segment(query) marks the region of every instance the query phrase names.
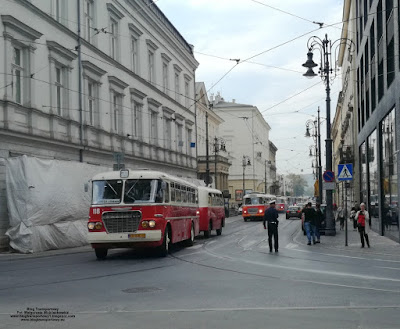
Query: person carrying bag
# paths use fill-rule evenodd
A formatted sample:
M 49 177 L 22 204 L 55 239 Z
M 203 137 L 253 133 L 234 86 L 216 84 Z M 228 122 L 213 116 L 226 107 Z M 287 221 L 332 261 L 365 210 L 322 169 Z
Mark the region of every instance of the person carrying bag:
M 370 248 L 369 237 L 368 238 L 369 228 L 369 215 L 368 211 L 365 210 L 365 204 L 363 203 L 362 202 L 360 206 L 361 210 L 356 213 L 355 218 L 357 221 L 357 225 L 358 231 L 360 235 L 361 244 L 361 248 L 364 248 L 364 238 L 366 242 L 369 249 Z

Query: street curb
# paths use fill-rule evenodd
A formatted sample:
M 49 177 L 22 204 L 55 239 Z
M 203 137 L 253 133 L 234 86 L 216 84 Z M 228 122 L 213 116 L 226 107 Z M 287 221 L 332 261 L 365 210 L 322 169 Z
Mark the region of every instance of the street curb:
M 61 249 L 44 251 L 43 252 L 26 254 L 15 252 L 10 251 L 6 252 L 0 252 L 0 261 L 5 260 L 9 261 L 20 260 L 50 257 L 60 255 L 74 254 L 91 252 L 93 248 L 89 245 L 85 245 L 85 246 L 70 248 Z

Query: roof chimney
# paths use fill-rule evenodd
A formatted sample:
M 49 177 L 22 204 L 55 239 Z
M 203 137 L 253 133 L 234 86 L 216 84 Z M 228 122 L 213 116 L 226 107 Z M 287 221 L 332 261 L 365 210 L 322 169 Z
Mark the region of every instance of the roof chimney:
M 237 101 L 234 99 L 232 99 L 232 103 L 235 103 Z

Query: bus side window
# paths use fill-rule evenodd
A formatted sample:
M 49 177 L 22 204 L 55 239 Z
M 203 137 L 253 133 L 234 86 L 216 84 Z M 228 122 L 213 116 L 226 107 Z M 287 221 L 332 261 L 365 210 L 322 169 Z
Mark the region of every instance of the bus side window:
M 175 194 L 176 200 L 177 202 L 181 202 L 181 186 L 177 184 L 176 183 L 176 188 L 175 192 L 176 196 Z
M 164 195 L 164 203 L 168 203 L 170 202 L 170 198 L 169 185 L 168 183 L 165 184 Z
M 182 186 L 182 200 L 185 204 L 187 201 L 187 193 L 188 195 L 187 191 L 187 187 L 186 186 Z
M 176 201 L 175 194 L 175 184 L 173 183 L 171 183 L 171 202 L 175 202 Z
M 209 193 L 208 198 L 208 205 L 211 206 L 212 206 L 212 197 L 211 193 Z

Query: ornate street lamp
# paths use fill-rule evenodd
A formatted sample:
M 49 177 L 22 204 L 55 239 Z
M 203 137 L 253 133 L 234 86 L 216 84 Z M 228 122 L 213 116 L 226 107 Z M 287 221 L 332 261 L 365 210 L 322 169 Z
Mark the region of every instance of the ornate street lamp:
M 326 86 L 326 112 L 327 126 L 326 149 L 326 170 L 332 170 L 332 149 L 331 128 L 330 107 L 331 103 L 330 92 L 330 84 L 331 74 L 335 73 L 336 77 L 336 49 L 334 47 L 337 42 L 337 47 L 347 43 L 350 51 L 352 45 L 355 45 L 352 41 L 346 38 L 340 38 L 332 43 L 325 34 L 325 39 L 321 39 L 317 36 L 313 36 L 308 40 L 307 45 L 308 50 L 307 57 L 307 61 L 302 65 L 307 68 L 307 72 L 303 75 L 308 78 L 311 78 L 319 74 Z M 333 214 L 333 190 L 326 190 L 326 228 L 325 235 L 336 235 L 335 224 Z M 319 65 L 313 61 L 313 51 L 317 49 L 320 51 L 320 66 L 318 74 L 314 73 L 313 68 Z M 332 49 L 335 49 L 334 58 L 332 55 Z M 335 65 L 334 70 L 331 66 L 332 62 Z

